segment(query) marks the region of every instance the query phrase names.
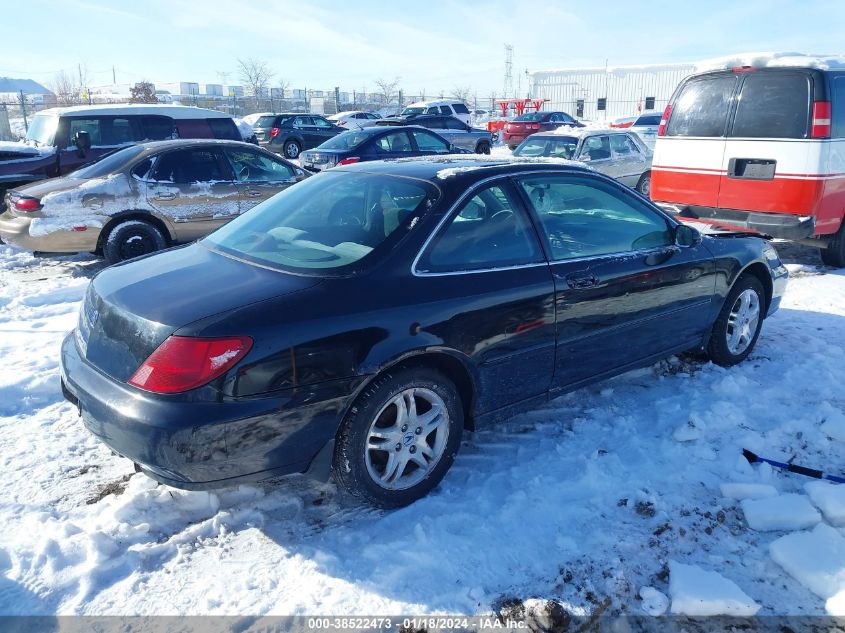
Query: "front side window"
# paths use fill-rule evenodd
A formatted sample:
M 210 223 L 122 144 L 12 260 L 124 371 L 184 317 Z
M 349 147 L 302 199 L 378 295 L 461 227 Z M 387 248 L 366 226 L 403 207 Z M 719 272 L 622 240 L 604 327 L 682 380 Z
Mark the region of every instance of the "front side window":
M 99 118 L 89 118 L 87 119 L 77 118 L 70 119 L 69 132 L 69 140 L 71 144 L 75 144 L 75 139 L 78 132 L 83 131 L 87 132 L 90 136 L 91 144 L 94 146 L 102 145 L 101 127 Z
M 420 151 L 431 151 L 439 153 L 447 153 L 450 151 L 449 144 L 442 139 L 432 134 L 419 130 L 413 130 L 412 134 L 416 140 L 417 146 Z
M 747 75 L 741 89 L 732 131 L 730 136 L 744 138 L 806 138 L 809 126 L 810 102 L 810 86 L 808 77 L 800 73 L 770 72 L 755 72 Z
M 672 109 L 666 132 L 666 136 L 720 137 L 725 135 L 726 123 L 731 100 L 736 84 L 736 75 L 729 74 L 712 77 L 702 77 L 690 81 L 684 86 L 672 105 Z
M 541 233 L 547 241 L 553 260 L 560 261 L 584 257 L 606 256 L 668 246 L 674 242 L 668 221 L 632 195 L 600 180 L 574 176 L 528 176 L 519 181 L 540 221 Z
M 608 136 L 590 136 L 585 138 L 578 156 L 578 160 L 587 160 L 592 161 L 608 159 L 611 157 L 610 143 Z
M 224 151 L 231 164 L 236 179 L 240 182 L 281 182 L 291 180 L 294 176 L 293 170 L 284 163 L 259 152 L 248 150 L 225 148 Z
M 414 224 L 413 220 L 426 212 L 438 198 L 439 192 L 432 184 L 421 180 L 376 174 L 330 171 L 307 179 L 269 199 L 207 237 L 201 242 L 210 247 L 262 265 L 285 270 L 309 272 L 330 271 L 344 272 L 361 260 L 374 261 L 395 246 Z
M 441 114 L 449 116 L 453 114 L 453 113 L 452 109 L 448 106 L 440 106 L 440 112 Z
M 419 260 L 417 270 L 421 272 L 458 272 L 507 267 L 542 262 L 543 258 L 532 227 L 519 206 L 514 204 L 507 192 L 500 186 L 491 186 L 482 190 L 467 201 L 437 234 Z
M 374 145 L 376 151 L 385 153 L 408 152 L 412 151 L 410 140 L 405 130 L 397 132 L 389 133 L 375 140 Z
M 178 184 L 186 184 L 200 182 L 207 182 L 227 180 L 221 168 L 215 152 L 205 149 L 186 149 L 166 153 L 160 156 L 156 162 L 153 174 L 153 180 L 160 182 Z

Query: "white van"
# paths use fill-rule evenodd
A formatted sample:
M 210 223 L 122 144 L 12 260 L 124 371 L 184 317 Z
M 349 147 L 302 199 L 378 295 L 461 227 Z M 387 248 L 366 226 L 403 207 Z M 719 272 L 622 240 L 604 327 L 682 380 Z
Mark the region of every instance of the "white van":
M 845 268 L 845 71 L 808 66 L 740 67 L 692 75 L 681 83 L 668 104 L 659 126 L 652 169 L 651 196 L 654 201 L 675 206 L 683 216 L 715 219 L 822 248 L 822 261 L 832 266 Z
M 467 125 L 471 125 L 470 120 L 471 116 L 469 110 L 464 102 L 457 100 L 439 100 L 435 101 L 425 101 L 412 103 L 404 108 L 399 116 L 407 116 L 427 114 L 439 114 L 452 116 L 459 119 Z

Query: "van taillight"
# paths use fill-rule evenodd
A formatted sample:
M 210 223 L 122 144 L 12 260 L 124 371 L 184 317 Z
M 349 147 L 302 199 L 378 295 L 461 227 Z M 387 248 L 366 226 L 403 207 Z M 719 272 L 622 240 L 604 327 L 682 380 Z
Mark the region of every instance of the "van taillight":
M 811 130 L 810 137 L 816 139 L 823 139 L 830 138 L 831 130 L 831 103 L 828 101 L 819 101 L 813 103 L 812 113 Z
M 672 105 L 668 103 L 665 109 L 661 120 L 658 127 L 657 136 L 665 136 L 666 132 L 667 125 L 672 111 Z
M 272 127 L 270 131 L 270 138 L 274 138 L 278 136 L 280 132 L 281 131 L 279 127 Z

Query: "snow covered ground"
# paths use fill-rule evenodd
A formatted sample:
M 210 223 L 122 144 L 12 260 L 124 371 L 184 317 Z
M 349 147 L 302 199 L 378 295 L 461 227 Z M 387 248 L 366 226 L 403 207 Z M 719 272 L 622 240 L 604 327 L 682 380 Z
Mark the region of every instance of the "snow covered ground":
M 0 614 L 200 614 L 487 613 L 506 600 L 556 600 L 572 613 L 712 613 L 819 614 L 845 611 L 845 498 L 838 492 L 743 461 L 743 446 L 763 456 L 845 472 L 845 274 L 818 266 L 818 254 L 794 246 L 783 249 L 793 274 L 781 311 L 765 324 L 757 349 L 744 364 L 727 371 L 692 358 L 675 358 L 558 399 L 543 408 L 466 436 L 452 472 L 432 495 L 407 508 L 387 513 L 357 506 L 340 497 L 335 487 L 293 477 L 260 485 L 191 493 L 159 486 L 93 439 L 59 392 L 58 345 L 75 324 L 77 307 L 90 277 L 103 264 L 87 256 L 40 258 L 0 245 L 0 574 Z M 751 529 L 742 507 L 750 508 L 762 530 Z M 781 510 L 771 500 L 795 494 Z M 802 522 L 788 515 L 798 504 Z

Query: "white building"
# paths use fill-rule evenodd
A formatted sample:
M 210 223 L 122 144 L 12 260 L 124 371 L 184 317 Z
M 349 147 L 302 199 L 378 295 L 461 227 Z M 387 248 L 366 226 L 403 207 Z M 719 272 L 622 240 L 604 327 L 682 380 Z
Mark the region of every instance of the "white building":
M 561 110 L 581 118 L 592 120 L 610 119 L 626 116 L 634 116 L 643 111 L 663 109 L 680 81 L 695 71 L 696 66 L 692 63 L 654 65 L 564 69 L 529 72 L 530 97 L 535 98 L 546 98 L 550 101 L 544 105 L 544 110 Z
M 223 87 L 221 84 L 204 84 L 203 89 L 206 96 L 220 97 L 224 96 Z
M 198 83 L 194 82 L 167 82 L 163 83 L 155 83 L 157 90 L 166 92 L 172 95 L 174 98 L 179 97 L 194 97 L 200 95 L 200 88 Z

